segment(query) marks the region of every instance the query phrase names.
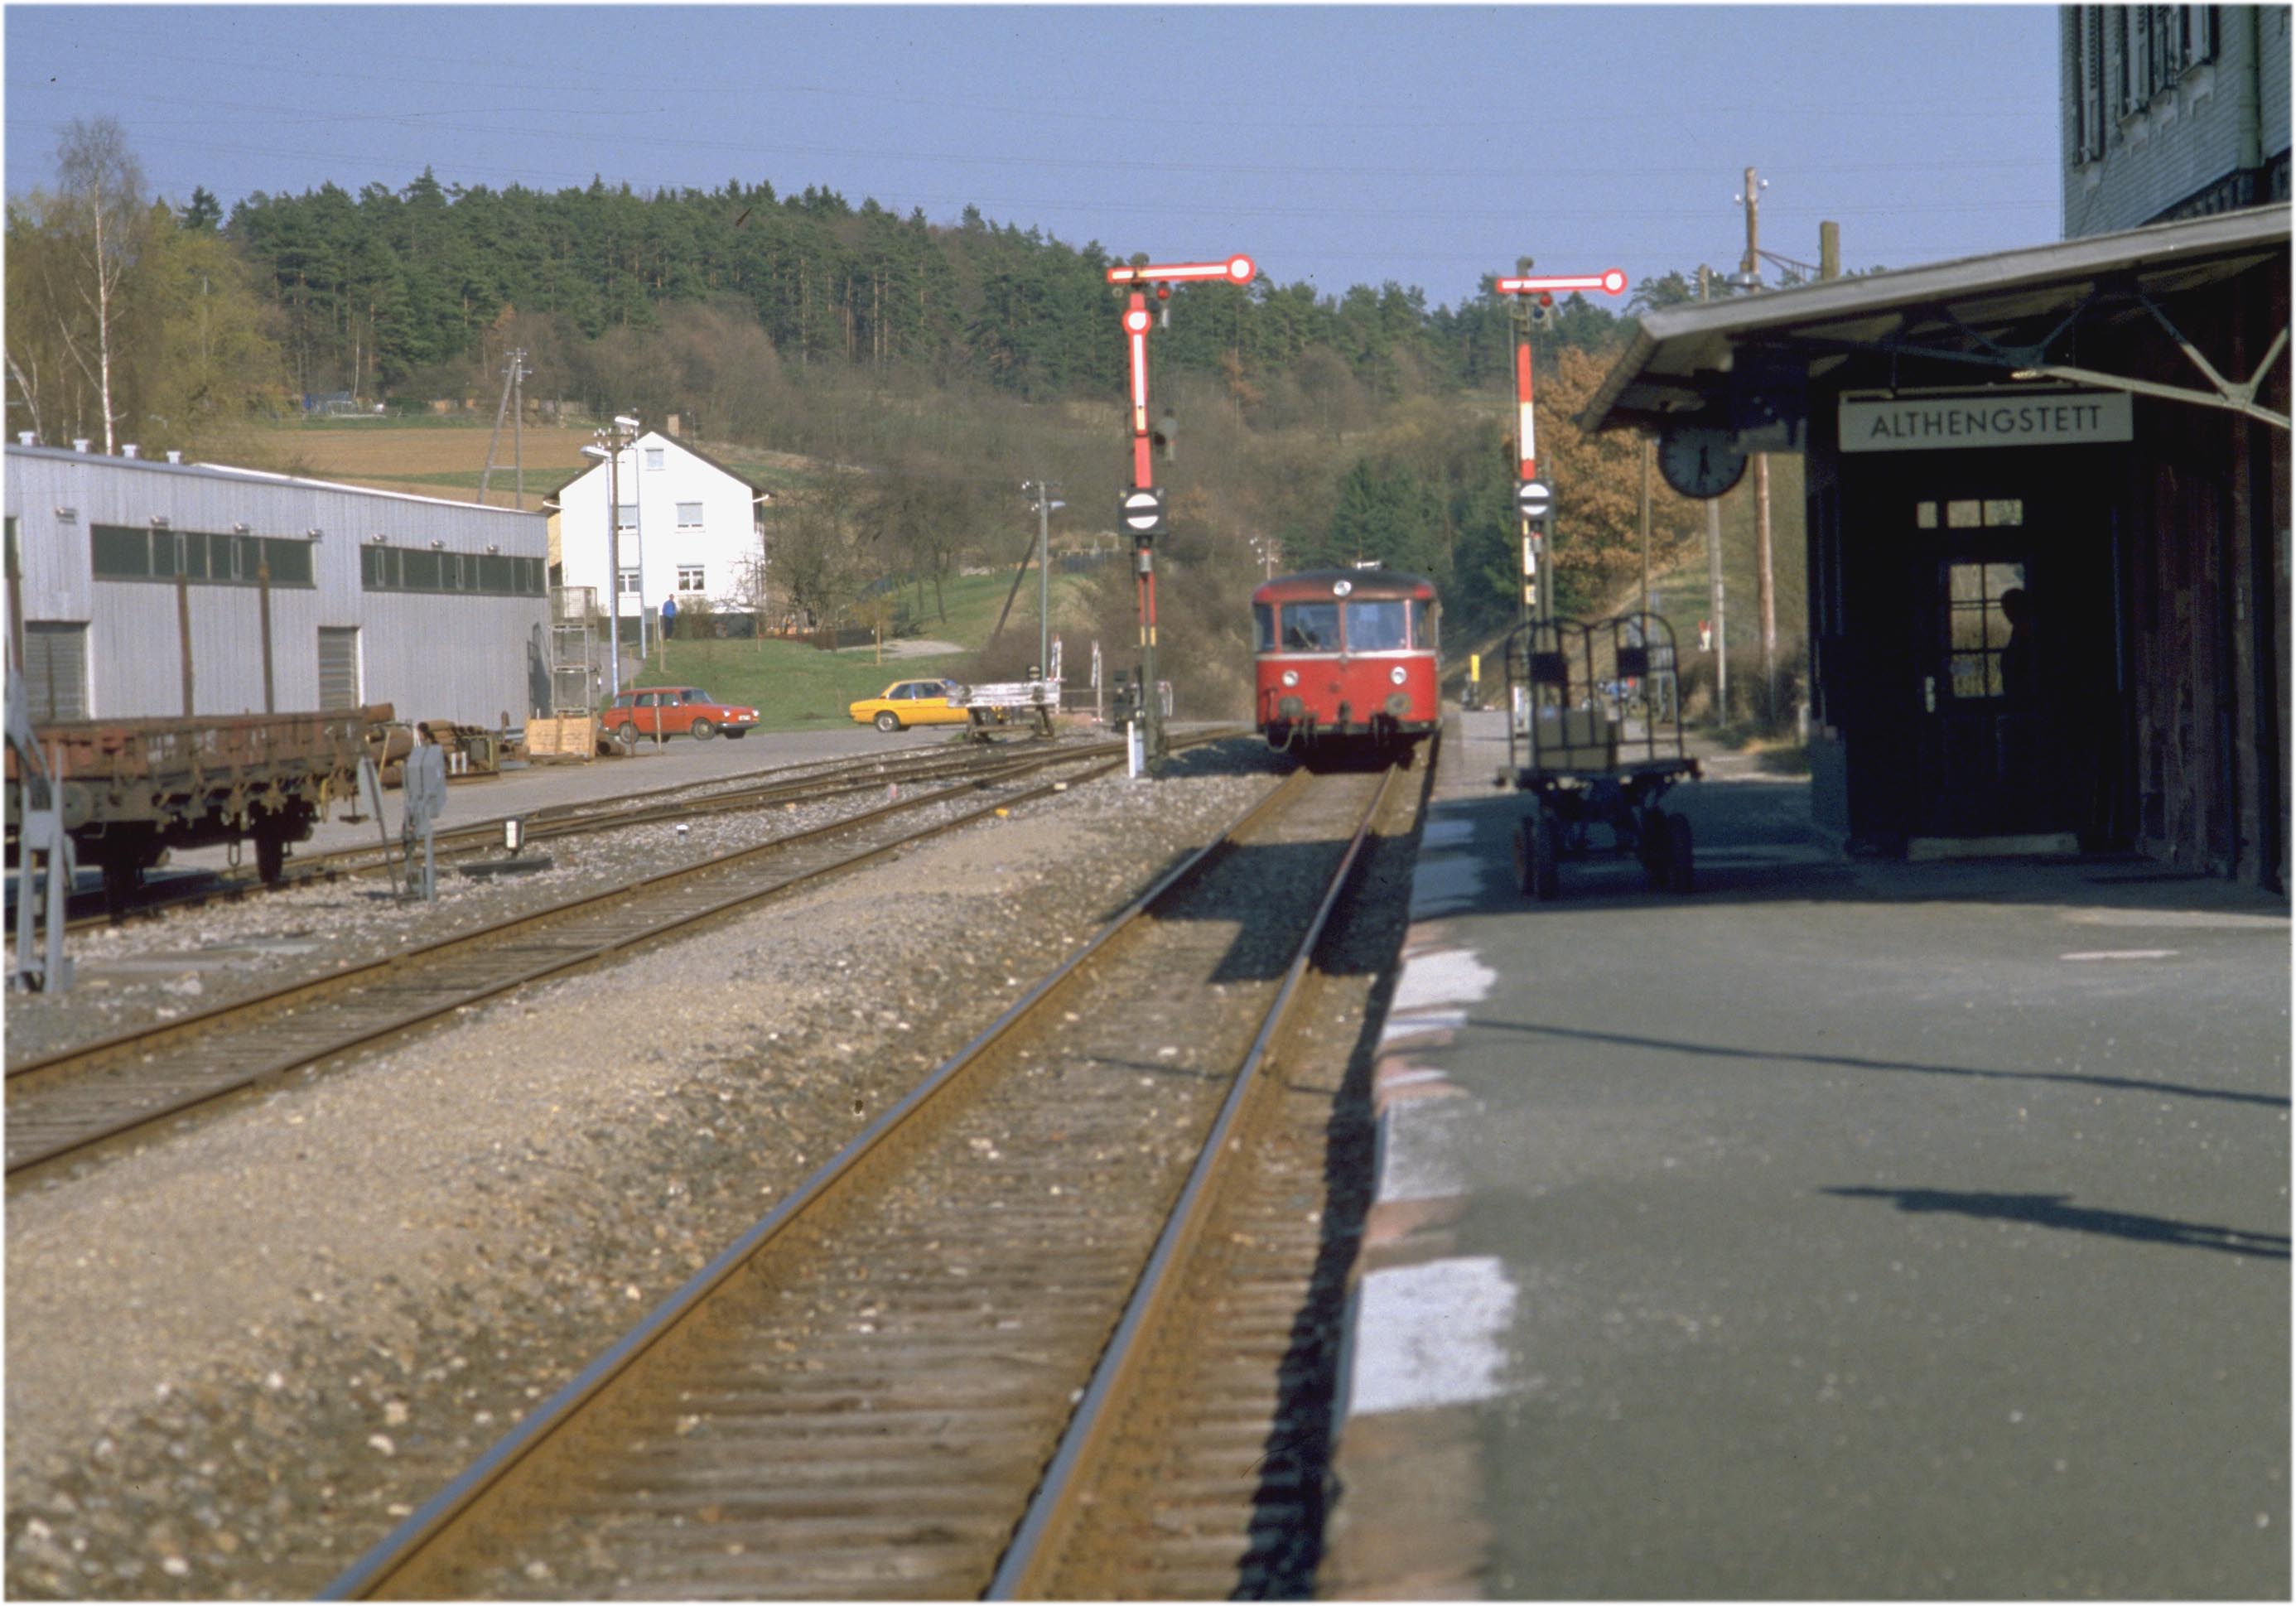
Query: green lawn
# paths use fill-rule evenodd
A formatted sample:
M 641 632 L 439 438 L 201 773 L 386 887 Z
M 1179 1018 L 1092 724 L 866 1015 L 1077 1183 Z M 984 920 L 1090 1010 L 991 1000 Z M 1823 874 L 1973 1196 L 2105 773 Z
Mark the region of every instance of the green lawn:
M 650 655 L 635 684 L 696 684 L 720 700 L 757 707 L 761 731 L 791 731 L 845 723 L 849 701 L 875 695 L 894 680 L 961 673 L 967 655 L 893 660 L 877 665 L 869 648 L 831 653 L 801 644 L 769 640 L 673 640 Z
M 1010 570 L 1001 576 L 955 577 L 943 585 L 949 614 L 946 626 L 934 614 L 928 586 L 924 611 L 914 619 L 914 636 L 957 643 L 964 651 L 952 654 L 895 658 L 889 652 L 880 664 L 872 646 L 832 652 L 777 640 L 673 640 L 650 656 L 636 684 L 670 684 L 700 685 L 718 699 L 758 707 L 760 730 L 789 731 L 844 723 L 849 702 L 877 694 L 893 681 L 940 676 L 962 677 L 970 670 L 972 654 L 987 641 L 1011 583 Z M 1036 629 L 1036 580 L 1032 570 L 1005 627 L 1033 641 Z M 1064 592 L 1079 586 L 1078 578 L 1054 575 L 1054 619 L 1060 620 Z

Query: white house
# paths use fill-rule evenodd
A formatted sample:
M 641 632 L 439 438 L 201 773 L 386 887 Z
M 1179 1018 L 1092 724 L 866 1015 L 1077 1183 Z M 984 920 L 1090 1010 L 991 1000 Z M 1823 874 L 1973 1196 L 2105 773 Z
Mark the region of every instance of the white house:
M 611 481 L 619 471 L 619 579 L 613 589 L 626 629 L 635 631 L 636 616 L 644 613 L 649 632 L 659 623 L 663 601 L 706 598 L 714 609 L 747 610 L 751 605 L 752 570 L 762 554 L 759 512 L 769 494 L 688 445 L 660 431 L 646 431 L 620 453 L 618 466 L 601 461 L 562 488 L 555 497 L 561 585 L 595 587 L 601 599 L 608 594 L 609 537 L 606 520 Z

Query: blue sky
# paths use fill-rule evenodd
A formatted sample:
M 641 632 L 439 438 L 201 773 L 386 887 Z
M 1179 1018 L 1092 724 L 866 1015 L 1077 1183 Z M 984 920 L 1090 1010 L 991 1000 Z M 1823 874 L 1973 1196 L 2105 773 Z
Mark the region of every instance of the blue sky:
M 73 117 L 119 118 L 155 193 L 180 201 L 202 184 L 229 205 L 251 192 L 404 184 L 428 165 L 445 184 L 557 189 L 600 176 L 645 189 L 767 180 L 783 192 L 816 184 L 953 223 L 969 202 L 993 219 L 1168 261 L 1252 254 L 1265 274 L 1329 292 L 1394 280 L 1454 305 L 1525 253 L 1546 273 L 1734 267 L 1744 241 L 1742 170 L 1760 170 L 1762 247 L 1814 263 L 1821 218 L 1841 223 L 1847 266 L 1907 266 L 2056 239 L 2060 229 L 2056 10 L 2050 5 L 1506 6 L 5 6 L 5 182 L 11 193 L 53 181 L 56 137 Z

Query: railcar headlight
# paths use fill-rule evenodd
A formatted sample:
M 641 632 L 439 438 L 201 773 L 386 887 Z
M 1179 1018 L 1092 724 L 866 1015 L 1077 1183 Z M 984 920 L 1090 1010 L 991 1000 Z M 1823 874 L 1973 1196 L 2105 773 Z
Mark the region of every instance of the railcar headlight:
M 1391 669 L 1390 676 L 1391 683 L 1399 686 L 1405 683 L 1406 676 L 1406 672 L 1404 667 L 1398 665 Z
M 1282 674 L 1281 682 L 1283 686 L 1288 687 L 1297 686 L 1299 681 L 1299 675 L 1297 671 L 1292 669 L 1286 669 Z

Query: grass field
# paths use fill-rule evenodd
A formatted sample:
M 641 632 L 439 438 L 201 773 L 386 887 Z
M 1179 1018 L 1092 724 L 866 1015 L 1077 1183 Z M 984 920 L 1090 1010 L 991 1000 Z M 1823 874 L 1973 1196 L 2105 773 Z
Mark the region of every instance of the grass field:
M 896 680 L 969 675 L 974 653 L 986 643 L 1012 582 L 1007 574 L 958 577 L 944 584 L 949 619 L 944 624 L 931 610 L 930 586 L 925 609 L 915 616 L 915 638 L 952 643 L 961 649 L 954 653 L 897 657 L 889 650 L 880 663 L 874 647 L 850 648 L 832 652 L 777 640 L 673 640 L 657 647 L 633 684 L 697 684 L 721 700 L 758 707 L 761 731 L 799 730 L 846 722 L 849 702 L 874 695 Z M 1013 605 L 1005 632 L 1035 640 L 1037 586 L 1033 570 Z M 1053 590 L 1054 622 L 1061 625 L 1082 583 L 1074 577 L 1054 575 Z M 1088 657 L 1088 645 L 1078 645 L 1076 663 Z
M 267 433 L 277 459 L 318 478 L 365 487 L 473 501 L 486 464 L 492 417 L 458 416 L 386 420 L 316 419 L 290 424 Z M 495 447 L 495 467 L 487 485 L 488 504 L 539 509 L 543 499 L 589 464 L 579 450 L 594 438 L 588 428 L 531 425 L 515 443 L 507 425 Z M 816 471 L 808 458 L 751 447 L 703 447 L 709 456 L 762 489 L 782 495 L 804 488 Z M 526 488 L 522 501 L 514 500 L 513 447 L 519 454 Z
M 280 462 L 291 463 L 315 477 L 349 484 L 473 501 L 487 459 L 492 421 L 480 422 L 455 420 L 362 422 L 344 420 L 304 422 L 270 432 L 269 440 Z M 542 498 L 588 463 L 578 450 L 593 438 L 586 429 L 528 427 L 517 446 L 527 486 L 522 505 L 529 511 L 539 509 Z M 507 426 L 496 447 L 495 470 L 488 484 L 488 503 L 496 506 L 512 506 L 515 474 L 512 463 L 513 442 Z

